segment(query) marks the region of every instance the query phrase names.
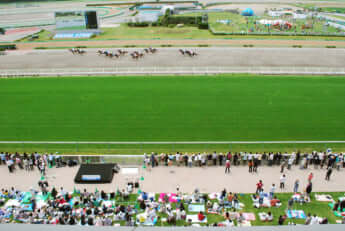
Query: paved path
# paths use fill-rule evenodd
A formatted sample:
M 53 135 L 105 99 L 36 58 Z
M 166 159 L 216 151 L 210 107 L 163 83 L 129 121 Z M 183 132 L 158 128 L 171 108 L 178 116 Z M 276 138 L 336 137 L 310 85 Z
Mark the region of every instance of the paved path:
M 209 167 L 203 168 L 195 167 L 191 168 L 183 167 L 165 167 L 161 166 L 150 171 L 139 168 L 139 175 L 125 175 L 121 173 L 116 174 L 111 184 L 81 184 L 75 185 L 73 180 L 79 167 L 69 167 L 48 169 L 48 178 L 50 185 L 54 185 L 58 187 L 62 186 L 66 189 L 72 191 L 74 187 L 81 189 L 86 188 L 93 191 L 97 188 L 99 190 L 113 191 L 117 188 L 123 188 L 128 180 L 135 180 L 142 176 L 144 177 L 144 181 L 140 181 L 142 190 L 149 192 L 175 192 L 177 184 L 183 192 L 192 192 L 195 188 L 199 188 L 203 192 L 216 192 L 220 191 L 224 188 L 233 192 L 252 193 L 255 191 L 255 185 L 259 179 L 263 180 L 265 189 L 269 190 L 272 183 L 275 183 L 279 187 L 280 167 L 260 167 L 258 173 L 252 174 L 247 172 L 247 167 L 243 166 L 239 167 L 233 167 L 231 174 L 224 175 L 224 167 Z M 308 170 L 300 170 L 294 165 L 291 171 L 286 171 L 287 178 L 286 187 L 282 192 L 291 192 L 293 188 L 293 183 L 296 178 L 300 179 L 301 183 L 301 190 L 306 186 L 307 176 L 311 171 L 314 173 L 313 187 L 313 191 L 345 191 L 345 185 L 344 180 L 345 172 L 344 168 L 339 171 L 334 170 L 329 182 L 324 180 L 326 170 L 316 170 L 312 168 Z M 38 188 L 37 183 L 39 179 L 39 174 L 37 170 L 28 173 L 23 170 L 19 170 L 14 174 L 9 174 L 7 168 L 3 164 L 0 168 L 1 179 L 0 184 L 0 188 L 7 188 L 13 186 L 22 190 L 27 190 L 31 187 Z M 277 192 L 282 191 L 278 189 Z

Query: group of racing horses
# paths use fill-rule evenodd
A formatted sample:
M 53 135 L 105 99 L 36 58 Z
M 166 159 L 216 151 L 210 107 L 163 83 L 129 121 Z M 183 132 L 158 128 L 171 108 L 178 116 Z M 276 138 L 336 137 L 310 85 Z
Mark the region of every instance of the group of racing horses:
M 115 52 L 106 50 L 98 50 L 97 52 L 99 55 L 103 55 L 110 58 L 118 58 L 122 56 L 124 56 L 129 53 L 132 58 L 132 59 L 137 60 L 144 57 L 147 54 L 154 54 L 159 50 L 156 48 L 148 47 L 150 48 L 146 48 L 142 50 L 144 51 L 134 51 L 130 53 L 129 52 L 125 50 L 119 49 Z M 184 49 L 179 49 L 180 55 L 181 53 L 184 57 L 185 56 L 193 57 L 198 55 L 195 51 Z M 86 53 L 86 51 L 79 48 L 73 48 L 68 50 L 71 52 L 74 56 L 74 54 L 78 54 L 82 55 Z
M 151 48 L 146 48 L 142 51 L 134 51 L 130 53 L 129 52 L 124 50 L 118 49 L 117 52 L 106 51 L 98 50 L 97 54 L 98 53 L 100 55 L 105 55 L 106 57 L 113 58 L 118 58 L 127 54 L 128 52 L 132 58 L 136 60 L 140 59 L 138 58 L 142 58 L 146 55 L 144 54 L 153 54 L 157 52 L 158 50 L 155 48 L 153 48 L 149 47 Z
M 72 48 L 68 50 L 71 52 L 74 56 L 74 54 L 78 54 L 82 55 L 86 53 L 86 51 L 79 48 Z
M 183 56 L 188 55 L 189 57 L 193 57 L 198 55 L 195 51 L 184 49 L 179 49 L 179 51 Z

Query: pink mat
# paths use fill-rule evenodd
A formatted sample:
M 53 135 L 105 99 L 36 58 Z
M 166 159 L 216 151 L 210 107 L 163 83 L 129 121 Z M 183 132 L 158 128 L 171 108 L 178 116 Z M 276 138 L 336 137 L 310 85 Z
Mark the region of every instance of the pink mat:
M 243 213 L 243 218 L 244 216 L 245 220 L 250 221 L 255 221 L 256 219 L 255 214 L 253 213 Z
M 159 197 L 159 202 L 162 202 L 164 199 L 165 195 L 167 195 L 169 199 L 168 199 L 170 203 L 176 203 L 178 202 L 177 197 L 178 196 L 174 193 L 170 193 L 166 194 L 165 193 L 161 193 Z

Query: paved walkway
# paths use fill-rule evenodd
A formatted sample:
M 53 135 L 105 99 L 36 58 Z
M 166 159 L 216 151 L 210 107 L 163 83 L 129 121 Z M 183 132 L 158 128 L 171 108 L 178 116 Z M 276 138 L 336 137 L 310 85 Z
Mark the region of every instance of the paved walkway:
M 263 167 L 259 168 L 258 173 L 253 174 L 247 173 L 247 167 L 243 166 L 239 167 L 233 167 L 231 174 L 224 175 L 224 167 L 209 167 L 203 168 L 195 167 L 191 168 L 183 167 L 158 167 L 149 171 L 138 166 L 139 170 L 139 175 L 125 175 L 121 173 L 115 175 L 112 184 L 74 184 L 74 178 L 79 167 L 69 167 L 48 169 L 47 175 L 48 181 L 51 186 L 64 187 L 64 189 L 72 191 L 74 187 L 81 189 L 96 190 L 114 191 L 118 188 L 123 188 L 128 180 L 135 180 L 143 176 L 145 181 L 140 181 L 141 189 L 148 192 L 175 192 L 178 184 L 182 192 L 192 192 L 195 188 L 199 188 L 203 192 L 218 192 L 225 188 L 233 192 L 252 193 L 255 191 L 255 185 L 258 180 L 263 179 L 265 190 L 269 190 L 272 183 L 275 183 L 279 187 L 280 167 Z M 345 191 L 345 184 L 344 182 L 345 170 L 341 169 L 340 171 L 334 170 L 329 182 L 324 180 L 326 170 L 316 170 L 312 168 L 308 170 L 299 170 L 297 166 L 293 166 L 292 170 L 285 170 L 287 176 L 286 189 L 281 192 L 291 192 L 293 188 L 293 182 L 298 178 L 301 183 L 301 189 L 305 188 L 308 174 L 312 171 L 314 174 L 313 187 L 313 191 Z M 1 179 L 0 184 L 0 188 L 8 188 L 13 186 L 21 190 L 29 190 L 31 187 L 38 188 L 37 183 L 40 177 L 38 171 L 27 172 L 23 170 L 17 170 L 16 173 L 9 174 L 7 167 L 3 165 L 0 168 Z M 277 188 L 277 192 L 282 191 Z

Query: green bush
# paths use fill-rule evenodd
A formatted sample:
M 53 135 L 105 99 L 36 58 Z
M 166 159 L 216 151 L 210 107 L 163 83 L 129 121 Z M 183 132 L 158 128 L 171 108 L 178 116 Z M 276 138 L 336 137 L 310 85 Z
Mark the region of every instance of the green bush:
M 5 50 L 15 50 L 16 48 L 16 44 L 1 44 L 0 46 L 0 50 L 2 48 Z
M 244 44 L 243 47 L 254 47 L 254 45 L 252 44 Z
M 172 45 L 170 44 L 163 44 L 159 46 L 163 47 L 172 47 Z
M 128 48 L 133 48 L 137 46 L 135 45 L 126 45 L 123 47 Z
M 127 25 L 130 27 L 148 27 L 149 25 L 149 23 L 145 22 L 129 22 Z
M 76 48 L 82 49 L 83 47 L 84 49 L 88 47 L 86 46 L 77 46 Z
M 302 45 L 294 45 L 291 47 L 296 48 L 302 48 Z
M 326 46 L 326 48 L 335 48 L 337 47 L 333 45 L 330 45 Z
M 5 29 L 4 28 L 0 28 L 0 34 L 5 34 Z
M 170 24 L 169 23 L 168 28 L 174 28 L 175 26 L 175 24 Z
M 198 29 L 209 29 L 209 24 L 207 23 L 201 23 L 198 25 Z
M 211 45 L 207 44 L 198 44 L 198 47 L 209 47 Z
M 202 17 L 200 16 L 170 16 L 166 15 L 159 18 L 159 24 L 163 26 L 167 26 L 172 24 L 176 25 L 178 24 L 182 24 L 190 26 L 197 26 L 202 23 Z
M 49 49 L 46 47 L 36 47 L 33 49 Z

